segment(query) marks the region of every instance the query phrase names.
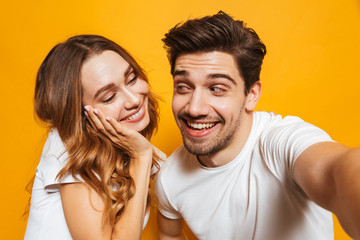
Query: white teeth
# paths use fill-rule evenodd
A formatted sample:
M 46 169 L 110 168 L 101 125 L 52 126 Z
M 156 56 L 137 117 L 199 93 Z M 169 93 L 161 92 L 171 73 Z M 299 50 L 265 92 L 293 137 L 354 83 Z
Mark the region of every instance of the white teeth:
M 187 125 L 191 127 L 192 128 L 199 130 L 211 128 L 216 125 L 214 124 L 216 123 L 194 123 L 187 121 Z
M 138 112 L 131 116 L 123 120 L 131 120 L 136 118 L 142 114 L 143 112 L 143 108 L 141 108 Z

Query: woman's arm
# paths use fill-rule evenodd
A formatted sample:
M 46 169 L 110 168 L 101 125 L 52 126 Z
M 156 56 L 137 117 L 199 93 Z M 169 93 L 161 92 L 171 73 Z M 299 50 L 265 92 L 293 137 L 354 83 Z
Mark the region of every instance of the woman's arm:
M 85 183 L 69 183 L 60 185 L 60 192 L 63 209 L 67 225 L 74 240 L 97 239 L 101 240 L 106 239 L 111 239 L 112 229 L 109 225 L 102 225 L 102 219 L 104 206 L 104 202 L 101 198 L 93 189 L 88 187 Z
M 140 239 L 146 211 L 146 206 L 150 174 L 150 168 L 145 165 L 138 164 L 130 169 L 131 174 L 135 182 L 136 190 L 134 197 L 130 199 L 119 220 L 113 228 L 108 224 L 102 226 L 104 202 L 96 191 L 89 187 L 84 183 L 77 183 L 61 184 L 60 191 L 64 214 L 70 232 L 74 240 L 81 239 L 91 240 L 92 239 L 132 239 Z
M 152 148 L 150 148 L 147 153 L 137 155 L 135 160 L 130 167 L 130 174 L 134 180 L 136 189 L 135 194 L 129 201 L 126 207 L 119 220 L 115 225 L 112 235 L 112 239 L 140 239 L 146 213 L 147 198 L 148 194 L 152 159 Z
M 61 186 L 60 191 L 65 216 L 70 232 L 74 239 L 140 239 L 146 213 L 146 208 L 149 185 L 150 174 L 152 159 L 152 146 L 149 141 L 136 131 L 129 130 L 123 127 L 113 119 L 108 118 L 106 119 L 100 111 L 94 112 L 90 106 L 88 113 L 88 118 L 97 129 L 109 137 L 115 144 L 119 141 L 126 141 L 131 144 L 132 149 L 128 149 L 133 153 L 130 166 L 130 173 L 135 183 L 136 190 L 134 195 L 130 200 L 113 228 L 108 224 L 103 227 L 102 221 L 103 217 L 104 202 L 98 194 L 84 183 L 64 184 Z

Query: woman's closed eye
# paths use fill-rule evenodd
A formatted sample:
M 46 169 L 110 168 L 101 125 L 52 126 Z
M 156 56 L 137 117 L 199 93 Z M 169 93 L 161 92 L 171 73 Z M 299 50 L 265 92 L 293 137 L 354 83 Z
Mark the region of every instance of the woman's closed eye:
M 108 97 L 101 101 L 104 103 L 110 103 L 115 99 L 116 95 L 116 94 L 117 93 L 113 94 L 109 97 Z
M 133 73 L 130 74 L 128 78 L 129 79 L 128 84 L 132 85 L 135 84 L 138 78 L 138 74 L 137 74 L 133 72 Z

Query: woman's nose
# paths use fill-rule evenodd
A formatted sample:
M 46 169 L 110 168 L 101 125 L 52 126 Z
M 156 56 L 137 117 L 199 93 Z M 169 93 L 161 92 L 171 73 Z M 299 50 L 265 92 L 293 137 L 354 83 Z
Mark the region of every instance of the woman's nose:
M 139 106 L 140 102 L 140 95 L 130 89 L 126 89 L 125 87 L 124 92 L 124 107 L 127 109 L 137 108 Z

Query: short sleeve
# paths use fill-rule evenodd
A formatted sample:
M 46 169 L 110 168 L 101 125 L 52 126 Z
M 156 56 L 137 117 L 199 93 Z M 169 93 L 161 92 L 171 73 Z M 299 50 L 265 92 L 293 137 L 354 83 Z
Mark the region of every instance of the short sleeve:
M 305 122 L 297 117 L 288 116 L 282 119 L 277 118 L 277 121 L 273 122 L 261 136 L 260 141 L 260 147 L 263 158 L 269 168 L 278 179 L 282 180 L 289 177 L 293 180 L 293 173 L 292 173 L 294 164 L 299 155 L 305 150 L 312 145 L 320 142 L 333 141 L 327 133 L 321 129 L 311 124 Z
M 82 182 L 80 177 L 78 181 L 71 175 L 66 175 L 63 179 L 59 180 L 57 176 L 60 171 L 65 165 L 68 157 L 68 153 L 66 152 L 65 147 L 62 142 L 60 137 L 55 129 L 52 129 L 49 134 L 44 146 L 40 160 L 40 162 L 36 170 L 36 175 L 42 180 L 45 191 L 51 192 L 58 191 L 58 185 L 61 181 L 61 183 L 65 183 Z
M 163 216 L 170 219 L 179 219 L 183 217 L 178 213 L 178 212 L 172 205 L 168 197 L 165 189 L 162 183 L 161 177 L 162 173 L 162 169 L 160 171 L 156 178 L 155 177 L 154 189 L 158 202 L 158 209 Z

